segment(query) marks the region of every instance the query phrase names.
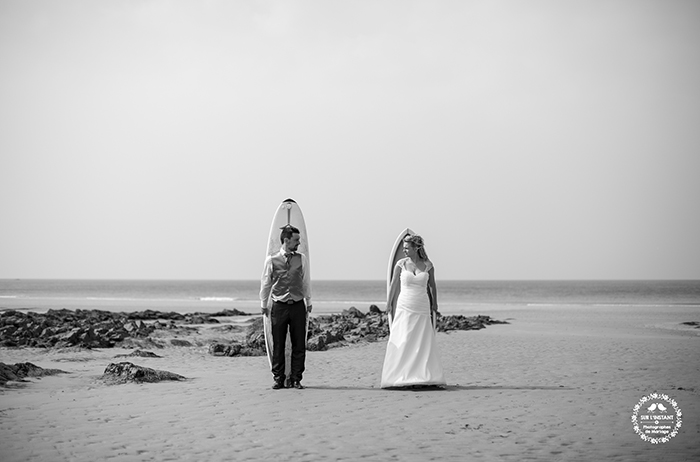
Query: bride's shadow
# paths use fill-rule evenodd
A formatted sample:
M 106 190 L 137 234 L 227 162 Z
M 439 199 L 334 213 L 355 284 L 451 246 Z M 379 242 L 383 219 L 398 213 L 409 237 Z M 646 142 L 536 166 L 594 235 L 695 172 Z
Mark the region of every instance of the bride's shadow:
M 495 385 L 489 386 L 477 385 L 467 386 L 466 385 L 449 385 L 442 387 L 433 386 L 411 387 L 398 387 L 390 388 L 368 387 L 332 386 L 306 386 L 307 389 L 342 391 L 370 391 L 393 392 L 449 392 L 468 391 L 491 390 L 546 390 L 550 391 L 555 390 L 573 390 L 576 388 L 561 386 L 563 385 L 551 386 L 513 385 Z
M 476 385 L 469 386 L 455 385 L 448 385 L 445 391 L 463 391 L 486 390 L 549 390 L 547 391 L 556 390 L 573 390 L 576 388 L 566 387 L 562 385 L 552 386 L 543 386 L 521 385 L 494 385 L 490 386 Z

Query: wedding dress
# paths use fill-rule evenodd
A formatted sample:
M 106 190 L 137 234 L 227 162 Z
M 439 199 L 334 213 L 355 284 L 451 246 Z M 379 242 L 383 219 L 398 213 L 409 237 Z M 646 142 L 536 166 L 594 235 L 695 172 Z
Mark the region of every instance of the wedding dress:
M 382 372 L 381 388 L 413 386 L 411 385 L 431 385 L 444 386 L 446 383 L 437 345 L 435 330 L 432 324 L 429 298 L 427 290 L 429 271 L 432 266 L 429 261 L 425 271 L 413 271 L 405 269 L 408 259 L 402 259 L 397 263 L 402 269 L 400 278 L 401 288 L 391 326 Z

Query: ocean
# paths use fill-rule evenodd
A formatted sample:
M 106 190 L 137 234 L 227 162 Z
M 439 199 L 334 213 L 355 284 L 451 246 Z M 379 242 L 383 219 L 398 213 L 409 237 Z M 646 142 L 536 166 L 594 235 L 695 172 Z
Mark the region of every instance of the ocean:
M 100 309 L 114 311 L 134 311 L 148 309 L 183 312 L 214 312 L 226 309 L 237 309 L 252 313 L 259 313 L 258 291 L 260 281 L 208 280 L 58 280 L 0 279 L 0 309 L 17 309 L 43 311 L 50 309 Z M 504 306 L 514 309 L 537 306 L 660 306 L 700 306 L 700 280 L 658 280 L 654 281 L 438 281 L 439 304 L 442 314 L 466 314 L 485 306 Z M 313 301 L 315 314 L 339 312 L 351 306 L 366 312 L 372 303 L 385 310 L 386 285 L 384 281 L 320 281 L 313 281 Z

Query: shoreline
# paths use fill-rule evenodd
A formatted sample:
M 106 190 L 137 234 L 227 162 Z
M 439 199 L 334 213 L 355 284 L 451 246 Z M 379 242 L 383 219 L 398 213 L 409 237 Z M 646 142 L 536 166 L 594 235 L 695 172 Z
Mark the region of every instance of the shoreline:
M 259 280 L 92 280 L 88 279 L 54 280 L 14 280 L 0 279 L 0 307 L 39 310 L 51 308 L 86 309 L 102 309 L 120 311 L 131 311 L 145 309 L 187 311 L 234 309 L 255 313 L 259 312 Z M 467 281 L 440 280 L 440 309 L 443 314 L 465 314 L 476 309 L 508 306 L 520 308 L 524 306 L 669 306 L 700 306 L 700 280 L 614 281 Z M 386 285 L 384 281 L 366 281 L 358 280 L 338 281 L 314 279 L 314 308 L 316 312 L 330 314 L 354 306 L 363 311 L 373 304 L 383 310 L 386 300 Z
M 120 312 L 130 312 L 147 310 L 184 312 L 215 312 L 227 309 L 235 309 L 255 315 L 260 312 L 259 300 L 236 300 L 232 301 L 208 300 L 113 299 L 99 299 L 71 298 L 57 299 L 52 297 L 40 298 L 30 298 L 6 297 L 0 299 L 0 311 L 10 310 L 44 312 L 50 309 L 93 309 Z M 538 303 L 528 302 L 509 302 L 451 301 L 440 303 L 440 312 L 446 315 L 470 314 L 479 311 L 492 310 L 499 311 L 536 309 L 607 308 L 619 309 L 638 308 L 642 310 L 650 308 L 670 309 L 681 308 L 695 309 L 700 314 L 700 303 L 689 302 L 671 303 L 650 303 L 549 302 Z M 366 313 L 372 304 L 384 311 L 385 301 L 322 301 L 314 301 L 314 310 L 311 314 L 336 314 L 353 306 Z

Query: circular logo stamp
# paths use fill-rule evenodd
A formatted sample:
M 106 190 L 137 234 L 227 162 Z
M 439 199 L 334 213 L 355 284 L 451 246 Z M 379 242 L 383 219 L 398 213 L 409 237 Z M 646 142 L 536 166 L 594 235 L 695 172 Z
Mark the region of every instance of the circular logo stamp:
M 667 394 L 653 393 L 641 398 L 639 402 L 634 406 L 631 421 L 635 432 L 640 436 L 642 440 L 647 441 L 653 444 L 665 443 L 677 435 L 678 431 L 682 424 L 682 413 L 675 400 L 671 399 Z

